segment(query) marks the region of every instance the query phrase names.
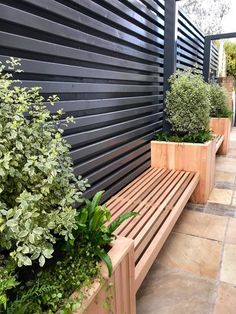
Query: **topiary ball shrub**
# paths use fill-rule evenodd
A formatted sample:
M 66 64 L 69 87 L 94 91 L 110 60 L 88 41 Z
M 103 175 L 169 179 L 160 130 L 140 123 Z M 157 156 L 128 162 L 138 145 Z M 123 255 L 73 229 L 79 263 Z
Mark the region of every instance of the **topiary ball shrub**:
M 57 96 L 50 97 L 46 106 L 45 100 L 40 94 L 40 88 L 30 88 L 22 87 L 19 81 L 13 79 L 13 73 L 20 64 L 18 60 L 12 58 L 5 64 L 0 63 L 0 190 L 0 252 L 6 250 L 10 257 L 18 263 L 18 267 L 31 265 L 33 261 L 38 261 L 41 267 L 45 264 L 45 259 L 51 258 L 54 250 L 54 245 L 58 239 L 68 239 L 73 238 L 73 230 L 77 228 L 76 220 L 77 214 L 75 204 L 83 201 L 83 193 L 87 185 L 86 181 L 76 178 L 73 172 L 72 161 L 69 155 L 69 145 L 62 137 L 61 119 L 62 111 L 52 116 L 48 107 L 58 100 Z
M 207 83 L 205 83 L 201 75 L 195 72 L 195 73 L 190 70 L 183 71 L 176 71 L 170 78 L 170 89 L 167 93 L 166 100 L 166 106 L 167 120 L 171 123 L 172 131 L 178 135 L 189 135 L 208 130 L 210 109 L 209 91 L 209 87 Z
M 210 116 L 213 117 L 221 117 L 225 118 L 233 116 L 232 115 L 232 111 L 229 109 L 228 104 L 228 96 L 226 90 L 219 85 L 215 83 L 211 83 L 213 84 L 210 84 L 210 97 L 211 107 Z

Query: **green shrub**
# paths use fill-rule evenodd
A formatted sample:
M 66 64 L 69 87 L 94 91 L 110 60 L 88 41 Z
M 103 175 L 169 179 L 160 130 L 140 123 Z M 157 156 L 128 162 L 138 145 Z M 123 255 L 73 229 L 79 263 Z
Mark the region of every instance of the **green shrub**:
M 42 267 L 46 259 L 51 258 L 54 250 L 54 245 L 59 237 L 67 240 L 73 237 L 73 230 L 77 228 L 76 220 L 77 212 L 74 206 L 76 202 L 80 203 L 83 199 L 82 195 L 87 185 L 86 181 L 76 178 L 73 173 L 72 163 L 69 153 L 69 146 L 62 136 L 63 130 L 57 125 L 62 114 L 61 110 L 53 117 L 44 103 L 44 99 L 40 94 L 40 88 L 27 88 L 20 86 L 20 82 L 13 79 L 13 75 L 7 71 L 14 71 L 20 65 L 18 60 L 11 58 L 6 65 L 0 63 L 0 99 L 1 103 L 0 110 L 0 250 L 7 250 L 19 266 L 26 265 L 31 265 L 33 260 L 37 260 Z M 47 100 L 52 104 L 59 99 L 54 95 Z
M 170 80 L 170 89 L 167 93 L 166 102 L 166 107 L 167 119 L 171 124 L 173 132 L 180 135 L 191 134 L 208 130 L 210 109 L 209 90 L 209 86 L 204 82 L 202 76 L 195 71 L 194 73 L 190 70 L 183 71 L 177 71 L 171 76 Z
M 176 142 L 181 143 L 181 142 L 192 143 L 204 143 L 213 139 L 214 137 L 211 131 L 202 131 L 195 133 L 182 135 L 182 136 L 174 134 L 169 133 L 162 131 L 163 132 L 159 132 L 154 135 L 154 139 L 158 141 L 172 142 Z
M 228 97 L 227 93 L 224 88 L 215 83 L 211 84 L 210 85 L 210 95 L 211 107 L 210 116 L 213 117 L 226 117 L 224 118 L 231 117 L 232 115 L 232 111 L 229 109 L 228 104 Z

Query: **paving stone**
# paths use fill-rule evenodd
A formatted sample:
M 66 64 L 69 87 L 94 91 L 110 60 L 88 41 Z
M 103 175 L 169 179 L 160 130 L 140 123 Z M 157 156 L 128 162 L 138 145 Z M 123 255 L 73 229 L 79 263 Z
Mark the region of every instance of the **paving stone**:
M 236 312 L 236 288 L 235 286 L 223 283 L 220 283 L 220 284 L 217 291 L 217 296 L 216 303 L 214 309 L 213 314 L 235 314 Z
M 163 268 L 159 266 L 159 268 L 152 268 L 137 294 L 137 314 L 191 314 L 208 314 L 212 306 L 212 295 L 214 288 L 214 282 L 193 276 L 187 273 L 171 269 Z
M 204 238 L 212 239 L 220 241 L 223 241 L 224 239 L 226 227 L 228 221 L 228 217 L 224 217 L 193 211 L 188 210 L 183 212 L 176 225 L 173 231 L 177 232 L 197 236 Z
M 223 257 L 221 269 L 220 278 L 221 281 L 236 285 L 236 245 L 234 244 L 228 244 L 226 243 L 224 247 Z
M 236 218 L 229 218 L 229 222 L 226 234 L 226 237 L 225 242 L 227 243 L 236 244 Z
M 209 197 L 209 202 L 217 203 L 221 204 L 230 205 L 231 203 L 232 198 L 233 194 L 233 190 L 223 189 L 214 188 L 211 193 Z
M 234 183 L 235 181 L 236 175 L 233 173 L 226 172 L 220 171 L 216 171 L 215 178 L 216 182 L 223 182 Z
M 159 263 L 163 266 L 175 268 L 193 273 L 202 276 L 210 278 L 216 278 L 219 269 L 220 263 L 220 259 L 222 246 L 220 242 L 206 239 L 184 234 L 178 233 L 172 233 L 169 237 L 162 250 L 158 257 Z

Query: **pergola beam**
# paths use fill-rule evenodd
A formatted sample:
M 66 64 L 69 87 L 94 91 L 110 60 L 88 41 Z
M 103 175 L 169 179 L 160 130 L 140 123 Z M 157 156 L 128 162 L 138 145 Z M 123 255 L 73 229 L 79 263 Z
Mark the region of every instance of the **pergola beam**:
M 231 32 L 233 33 L 228 33 L 209 35 L 205 36 L 205 40 L 204 55 L 204 62 L 203 73 L 204 79 L 207 83 L 209 80 L 210 66 L 211 50 L 212 40 L 216 40 L 233 38 L 235 37 L 236 39 L 236 32 Z

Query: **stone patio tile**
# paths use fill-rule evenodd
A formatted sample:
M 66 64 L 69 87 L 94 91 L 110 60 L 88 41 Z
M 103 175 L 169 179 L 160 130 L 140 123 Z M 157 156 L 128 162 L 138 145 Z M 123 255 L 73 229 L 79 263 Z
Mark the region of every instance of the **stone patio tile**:
M 235 217 L 236 211 L 236 207 L 232 207 L 231 205 L 225 205 L 214 203 L 207 203 L 206 210 L 205 208 L 204 212 L 216 215 L 232 217 Z
M 216 171 L 220 171 L 227 172 L 235 173 L 236 171 L 235 164 L 235 160 L 231 158 L 222 157 L 218 157 L 216 160 Z
M 232 205 L 236 207 L 236 194 L 234 194 L 234 197 L 232 199 Z
M 222 171 L 216 171 L 215 178 L 216 182 L 223 182 L 234 183 L 235 181 L 235 179 L 236 175 L 233 173 L 226 172 Z
M 220 241 L 224 240 L 225 231 L 228 220 L 228 218 L 199 212 L 193 211 L 188 210 L 183 212 L 176 225 L 173 231 L 196 236 L 204 238 L 212 239 Z
M 169 237 L 158 257 L 158 261 L 162 266 L 171 267 L 194 273 L 198 275 L 210 278 L 216 278 L 217 273 L 219 268 L 220 262 L 221 249 L 222 247 L 221 243 L 216 241 L 200 238 L 194 236 L 178 233 L 172 233 Z
M 236 245 L 234 244 L 225 244 L 224 248 L 222 265 L 221 270 L 220 276 L 220 280 L 228 283 L 236 285 Z
M 236 244 L 236 218 L 229 218 L 229 222 L 226 234 L 226 237 L 225 242 L 227 243 Z
M 236 287 L 228 284 L 222 283 L 220 283 L 220 284 L 217 291 L 217 297 L 215 307 L 213 313 L 214 314 L 235 314 L 236 312 Z
M 212 305 L 211 303 L 214 286 L 213 282 L 205 279 L 190 275 L 190 274 L 176 270 L 172 270 L 160 267 L 158 268 L 152 268 L 137 294 L 137 314 L 191 314 L 208 314 Z
M 209 202 L 217 203 L 222 204 L 229 205 L 231 204 L 231 200 L 233 195 L 233 191 L 228 189 L 222 189 L 214 188 L 211 193 L 209 197 Z

